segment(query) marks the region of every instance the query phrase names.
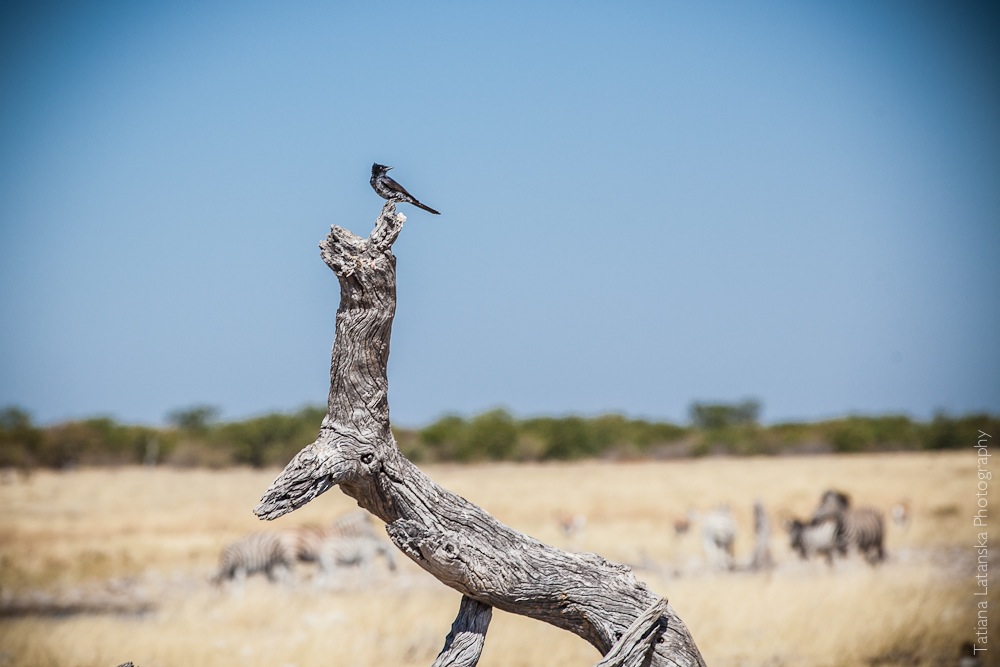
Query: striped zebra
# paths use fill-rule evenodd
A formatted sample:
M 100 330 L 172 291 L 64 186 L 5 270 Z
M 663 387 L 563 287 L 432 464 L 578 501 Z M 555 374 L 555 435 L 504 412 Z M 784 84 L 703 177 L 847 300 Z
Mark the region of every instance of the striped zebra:
M 850 496 L 839 491 L 829 490 L 823 494 L 820 505 L 814 515 L 813 520 L 833 519 L 837 524 L 837 551 L 845 556 L 853 547 L 872 565 L 885 559 L 884 540 L 885 529 L 882 513 L 874 507 L 851 508 Z
M 248 576 L 259 573 L 264 573 L 270 581 L 286 581 L 290 575 L 294 559 L 285 542 L 277 532 L 256 532 L 247 535 L 227 545 L 220 554 L 219 569 L 212 581 L 217 585 L 228 580 L 242 581 Z
M 855 546 L 868 562 L 872 564 L 880 562 L 885 559 L 884 540 L 884 521 L 882 513 L 873 507 L 860 507 L 856 509 L 850 509 L 845 512 L 842 519 L 843 527 L 842 539 L 844 551 Z
M 227 545 L 220 554 L 219 571 L 213 579 L 216 583 L 236 579 L 241 580 L 253 574 L 264 573 L 270 581 L 284 581 L 291 577 L 296 562 L 319 562 L 321 547 L 326 540 L 334 538 L 367 536 L 375 540 L 375 532 L 368 513 L 363 511 L 355 511 L 340 517 L 327 526 L 300 526 L 274 531 L 266 531 L 251 533 Z
M 362 573 L 367 575 L 378 556 L 382 556 L 385 560 L 389 570 L 393 571 L 397 568 L 393 549 L 389 543 L 372 535 L 357 535 L 353 536 L 330 537 L 321 543 L 318 557 L 320 581 L 328 581 L 334 577 L 336 572 L 344 568 L 359 568 Z
M 826 490 L 821 497 L 820 503 L 813 515 L 813 519 L 822 519 L 836 516 L 846 512 L 849 508 L 851 503 L 850 496 L 842 492 L 835 490 Z
M 802 559 L 807 559 L 815 555 L 824 556 L 828 564 L 832 565 L 834 553 L 838 551 L 838 540 L 839 528 L 837 520 L 833 518 L 827 518 L 805 522 L 794 518 L 787 526 L 789 534 L 791 548 L 798 553 Z
M 364 537 L 376 539 L 376 533 L 369 514 L 365 511 L 359 510 L 343 515 L 325 526 L 307 525 L 287 528 L 280 531 L 280 535 L 293 559 L 300 562 L 320 562 L 321 549 L 327 540 L 351 537 Z

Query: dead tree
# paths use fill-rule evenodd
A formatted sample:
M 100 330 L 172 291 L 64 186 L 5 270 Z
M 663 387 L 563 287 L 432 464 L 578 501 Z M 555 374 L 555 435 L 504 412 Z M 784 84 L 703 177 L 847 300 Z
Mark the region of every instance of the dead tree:
M 262 519 L 274 519 L 300 507 L 335 486 L 383 521 L 392 542 L 419 566 L 464 596 L 459 613 L 436 665 L 476 665 L 493 607 L 544 621 L 581 636 L 607 657 L 599 665 L 704 666 L 704 662 L 688 631 L 670 605 L 636 579 L 630 569 L 593 554 L 568 553 L 542 543 L 497 521 L 481 508 L 435 483 L 400 453 L 390 428 L 386 370 L 396 301 L 396 259 L 391 250 L 406 218 L 388 201 L 367 240 L 335 225 L 320 246 L 322 257 L 336 275 L 342 289 L 332 356 L 328 410 L 315 441 L 302 449 L 273 482 L 254 511 Z
M 768 570 L 774 565 L 770 549 L 770 522 L 762 502 L 758 499 L 753 505 L 754 527 L 754 546 L 751 564 L 751 570 Z

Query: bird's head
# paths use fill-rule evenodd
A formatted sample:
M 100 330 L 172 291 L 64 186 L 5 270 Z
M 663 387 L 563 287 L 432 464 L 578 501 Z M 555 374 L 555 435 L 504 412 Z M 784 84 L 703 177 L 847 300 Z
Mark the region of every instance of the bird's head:
M 376 163 L 372 165 L 372 176 L 381 175 L 394 168 L 391 166 L 387 166 Z

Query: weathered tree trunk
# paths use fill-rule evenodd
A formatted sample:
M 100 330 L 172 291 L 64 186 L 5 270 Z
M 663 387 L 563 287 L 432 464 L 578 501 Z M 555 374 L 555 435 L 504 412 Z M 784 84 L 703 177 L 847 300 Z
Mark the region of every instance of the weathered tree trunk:
M 263 519 L 275 519 L 307 503 L 335 485 L 387 524 L 387 532 L 395 544 L 420 566 L 467 598 L 437 664 L 476 664 L 490 617 L 484 605 L 545 621 L 583 637 L 602 653 L 623 652 L 621 659 L 605 664 L 704 665 L 703 661 L 687 629 L 668 604 L 635 579 L 630 569 L 592 554 L 566 553 L 503 525 L 479 507 L 437 485 L 400 453 L 390 429 L 386 367 L 395 305 L 395 258 L 390 250 L 405 220 L 391 201 L 385 205 L 368 240 L 335 226 L 321 245 L 323 258 L 340 280 L 341 293 L 332 358 L 328 411 L 316 440 L 298 453 L 265 493 L 254 512 Z M 645 627 L 627 634 L 634 622 L 651 609 L 656 612 Z

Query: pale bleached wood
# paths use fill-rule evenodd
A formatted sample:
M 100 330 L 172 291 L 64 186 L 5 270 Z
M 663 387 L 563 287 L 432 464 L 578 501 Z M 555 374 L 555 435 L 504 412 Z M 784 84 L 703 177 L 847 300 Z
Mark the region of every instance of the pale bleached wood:
M 773 560 L 770 549 L 770 522 L 766 511 L 761 500 L 756 500 L 753 507 L 754 525 L 754 547 L 750 567 L 754 571 L 766 570 L 773 567 Z
M 625 632 L 621 638 L 595 667 L 644 667 L 652 662 L 654 656 L 656 644 L 660 642 L 668 624 L 666 615 L 669 606 L 666 600 L 661 598 L 639 616 Z
M 626 567 L 596 555 L 563 552 L 504 525 L 481 508 L 435 483 L 400 453 L 390 429 L 386 368 L 396 301 L 395 258 L 390 250 L 406 219 L 388 201 L 367 240 L 335 225 L 321 246 L 322 257 L 338 278 L 342 290 L 331 363 L 331 383 L 327 415 L 320 426 L 318 438 L 298 453 L 269 487 L 254 511 L 262 519 L 273 519 L 295 510 L 335 485 L 387 524 L 388 535 L 407 556 L 445 584 L 480 604 L 541 620 L 574 633 L 591 643 L 605 656 L 640 616 L 661 600 Z M 666 626 L 649 659 L 649 666 L 694 666 L 705 664 L 682 620 L 666 602 L 661 617 Z
M 431 667 L 476 667 L 484 646 L 486 633 L 492 617 L 492 607 L 463 595 L 458 614 L 446 639 L 445 645 Z

